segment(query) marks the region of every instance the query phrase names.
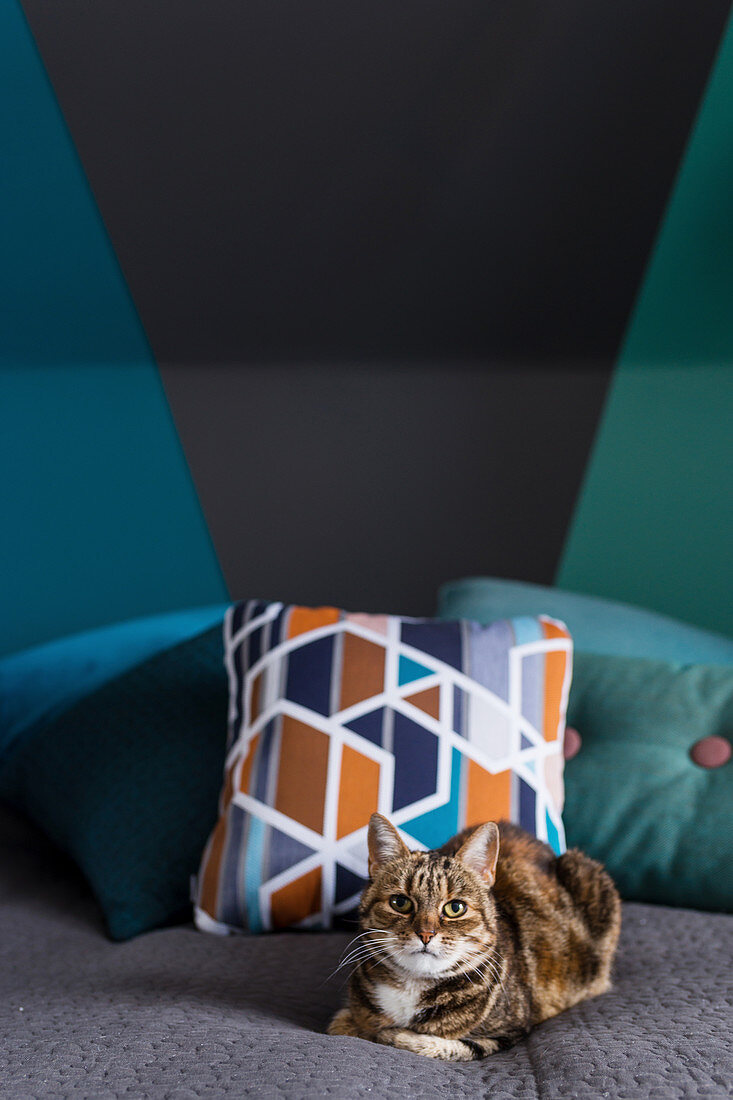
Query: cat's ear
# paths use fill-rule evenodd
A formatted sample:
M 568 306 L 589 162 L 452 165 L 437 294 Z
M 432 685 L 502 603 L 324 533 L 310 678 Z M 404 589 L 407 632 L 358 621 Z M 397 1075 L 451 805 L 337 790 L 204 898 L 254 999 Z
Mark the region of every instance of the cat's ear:
M 497 825 L 493 822 L 489 822 L 478 827 L 468 838 L 456 854 L 455 858 L 460 861 L 483 880 L 489 886 L 493 885 L 496 875 L 496 869 L 499 851 L 499 831 Z
M 382 865 L 394 859 L 409 855 L 409 850 L 400 837 L 397 831 L 387 818 L 378 813 L 373 813 L 370 819 L 368 830 L 369 875 L 372 879 Z

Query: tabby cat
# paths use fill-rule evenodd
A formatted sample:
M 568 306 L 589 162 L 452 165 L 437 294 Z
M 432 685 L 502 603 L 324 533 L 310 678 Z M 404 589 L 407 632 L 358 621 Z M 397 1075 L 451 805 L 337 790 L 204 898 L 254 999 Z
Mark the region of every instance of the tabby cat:
M 430 852 L 410 852 L 391 823 L 378 813 L 370 819 L 368 835 L 370 881 L 363 894 L 359 911 L 361 932 L 347 961 L 357 963 L 350 980 L 348 1005 L 336 1014 L 328 1027 L 329 1034 L 357 1036 L 443 1060 L 464 1061 L 477 1059 L 512 1045 L 532 1027 L 582 1000 L 609 990 L 611 965 L 620 929 L 620 900 L 612 881 L 600 865 L 574 849 L 557 858 L 550 847 L 513 824 L 492 822 L 464 831 L 441 848 Z

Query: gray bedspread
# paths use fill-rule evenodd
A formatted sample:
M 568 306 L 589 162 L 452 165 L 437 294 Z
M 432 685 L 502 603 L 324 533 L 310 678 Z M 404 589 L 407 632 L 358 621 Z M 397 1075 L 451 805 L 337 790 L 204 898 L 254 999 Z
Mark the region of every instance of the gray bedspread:
M 122 945 L 106 940 L 96 907 L 80 877 L 33 831 L 4 811 L 0 819 L 0 1095 L 11 1100 L 124 1097 L 187 1100 L 204 1097 L 321 1098 L 479 1097 L 504 1098 L 629 1098 L 728 1097 L 733 1095 L 733 917 L 627 904 L 613 992 L 546 1022 L 515 1048 L 478 1063 L 446 1064 L 354 1039 L 326 1037 L 324 1027 L 342 998 L 342 976 L 328 980 L 348 937 L 336 934 L 289 934 L 221 939 L 182 927 L 150 933 Z

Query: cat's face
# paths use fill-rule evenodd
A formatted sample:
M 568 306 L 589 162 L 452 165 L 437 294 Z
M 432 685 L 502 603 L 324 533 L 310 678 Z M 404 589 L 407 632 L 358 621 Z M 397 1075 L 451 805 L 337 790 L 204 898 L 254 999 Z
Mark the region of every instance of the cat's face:
M 488 879 L 483 872 L 488 862 L 485 839 L 466 843 L 455 857 L 408 851 L 387 819 L 381 818 L 370 827 L 370 865 L 372 880 L 364 894 L 360 911 L 360 923 L 367 942 L 373 944 L 374 958 L 383 958 L 410 976 L 435 978 L 478 964 L 494 941 L 495 927 Z M 489 852 L 488 861 L 493 860 L 491 875 L 497 858 Z M 471 851 L 463 852 L 471 843 Z

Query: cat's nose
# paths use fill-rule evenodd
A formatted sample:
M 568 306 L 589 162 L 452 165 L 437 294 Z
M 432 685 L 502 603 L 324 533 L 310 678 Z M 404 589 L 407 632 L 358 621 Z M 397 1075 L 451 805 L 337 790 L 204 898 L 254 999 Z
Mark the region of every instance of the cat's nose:
M 423 943 L 425 945 L 430 944 L 429 943 L 436 934 L 436 930 L 426 929 L 422 929 L 416 933 Z

